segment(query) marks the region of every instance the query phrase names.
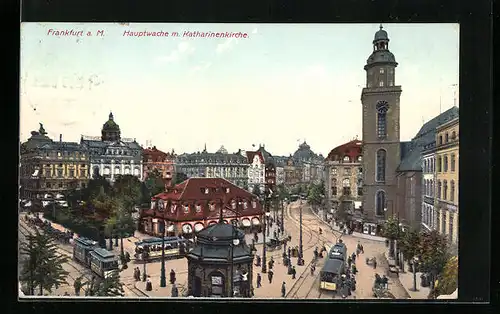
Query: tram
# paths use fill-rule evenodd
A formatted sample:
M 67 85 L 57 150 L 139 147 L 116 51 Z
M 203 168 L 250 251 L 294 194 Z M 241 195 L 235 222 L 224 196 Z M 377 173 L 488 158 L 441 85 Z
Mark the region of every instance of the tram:
M 320 290 L 337 291 L 338 282 L 341 280 L 341 276 L 345 273 L 345 262 L 339 259 L 329 259 L 331 258 L 325 260 L 325 264 L 320 272 Z
M 86 238 L 76 238 L 74 243 L 73 252 L 73 259 L 89 268 L 96 274 L 101 277 L 106 278 L 113 272 L 118 271 L 118 259 L 115 254 L 104 249 L 97 247 L 97 242 Z
M 146 251 L 147 253 L 145 257 L 147 262 L 148 261 L 154 260 L 162 257 L 162 238 L 149 238 L 135 243 L 136 247 L 135 252 L 135 258 L 138 260 L 144 261 L 143 251 Z M 173 236 L 175 237 L 165 237 L 164 240 L 165 249 L 164 250 L 165 254 L 165 258 L 177 258 L 184 257 L 187 252 L 191 249 L 192 245 L 190 240 Z
M 328 254 L 328 259 L 335 259 L 343 261 L 345 264 L 345 262 L 347 258 L 347 246 L 343 243 L 336 243 L 330 250 Z

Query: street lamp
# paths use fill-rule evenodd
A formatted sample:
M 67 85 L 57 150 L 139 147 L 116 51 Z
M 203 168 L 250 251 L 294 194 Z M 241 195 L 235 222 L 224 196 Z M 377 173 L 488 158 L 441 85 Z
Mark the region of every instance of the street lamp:
M 143 264 L 143 272 L 142 281 L 145 282 L 146 282 L 147 277 L 146 270 L 146 264 L 148 256 L 147 250 L 147 246 L 145 246 L 144 245 L 142 254 Z
M 297 265 L 302 266 L 304 265 L 303 254 L 303 246 L 302 233 L 303 235 L 302 228 L 302 205 L 299 205 L 299 221 L 300 225 L 299 240 L 299 255 L 297 263 Z
M 286 234 L 285 233 L 284 218 L 284 205 L 283 201 L 280 201 L 281 209 L 281 227 L 282 235 Z
M 268 199 L 266 194 L 264 198 L 265 212 L 265 216 L 263 224 L 263 236 L 262 263 L 262 273 L 266 273 L 267 271 L 266 252 L 266 227 L 267 229 L 266 223 L 267 225 L 266 221 L 268 218 L 270 214 L 267 209 L 268 209 Z
M 234 297 L 234 247 L 240 244 L 240 240 L 236 238 L 235 233 L 236 228 L 233 224 L 232 226 L 232 234 L 231 253 L 231 264 L 230 289 L 230 297 Z M 240 283 L 240 290 L 241 288 L 241 281 Z

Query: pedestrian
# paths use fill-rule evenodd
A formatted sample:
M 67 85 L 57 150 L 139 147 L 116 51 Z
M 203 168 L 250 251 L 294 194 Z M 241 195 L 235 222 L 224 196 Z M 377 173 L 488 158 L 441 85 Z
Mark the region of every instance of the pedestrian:
M 312 269 L 310 269 L 311 273 L 311 276 L 315 275 L 314 274 L 315 269 L 315 265 L 313 264 L 312 263 L 310 268 Z
M 361 246 L 361 253 L 365 254 L 364 253 L 364 248 L 362 244 Z
M 268 269 L 272 269 L 273 268 L 273 264 L 271 260 L 268 262 Z
M 262 286 L 261 283 L 262 277 L 261 279 L 261 275 L 259 272 L 257 275 L 256 281 L 257 285 L 257 289 L 258 288 Z
M 174 270 L 172 269 L 171 268 L 170 277 L 170 283 L 173 284 L 175 283 L 176 279 L 176 274 Z
M 376 259 L 374 257 L 373 259 L 373 268 L 376 269 L 377 263 Z
M 171 296 L 173 297 L 177 297 L 179 296 L 178 293 L 178 289 L 176 285 L 174 284 L 173 284 L 171 292 Z
M 292 268 L 292 279 L 295 279 L 296 277 L 296 270 L 294 265 Z
M 288 255 L 288 259 L 289 258 L 291 257 L 291 247 L 288 247 L 288 253 L 287 251 Z
M 349 269 L 350 268 L 352 263 L 352 259 L 350 255 L 347 260 L 348 264 Z
M 256 266 L 259 266 L 257 267 L 261 266 L 261 259 L 259 255 L 256 255 Z
M 81 276 L 77 278 L 76 279 L 74 282 L 75 295 L 78 296 L 80 295 L 80 292 L 83 285 L 82 280 L 82 276 Z
M 273 271 L 271 268 L 268 272 L 268 277 L 270 285 L 272 283 L 273 275 Z
M 140 281 L 141 279 L 141 272 L 139 267 L 137 267 L 137 281 Z
M 356 255 L 353 251 L 352 256 L 352 262 L 355 263 L 356 259 Z
M 64 294 L 64 296 L 70 296 L 70 294 L 66 291 Z
M 317 259 L 319 255 L 318 248 L 316 247 L 313 253 L 314 253 L 314 259 Z
M 276 229 L 275 231 L 274 229 L 273 234 L 275 239 L 277 239 L 278 238 L 277 233 Z
M 283 298 L 286 296 L 286 288 L 284 280 L 281 287 L 281 294 Z
M 354 276 L 357 272 L 357 268 L 356 265 L 352 265 L 352 272 Z
M 382 276 L 382 283 L 385 288 L 388 289 L 388 279 L 385 274 Z
M 152 291 L 152 284 L 150 279 L 148 275 L 146 282 L 146 291 Z

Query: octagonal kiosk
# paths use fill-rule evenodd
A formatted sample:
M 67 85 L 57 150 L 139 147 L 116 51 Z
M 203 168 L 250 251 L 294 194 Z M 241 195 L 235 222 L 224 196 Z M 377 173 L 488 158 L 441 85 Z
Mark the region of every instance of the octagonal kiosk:
M 244 232 L 231 224 L 225 224 L 222 220 L 219 223 L 209 226 L 197 234 L 197 245 L 191 250 L 187 256 L 188 262 L 188 296 L 199 297 L 251 297 L 253 289 L 252 285 L 253 273 L 252 265 L 254 257 L 252 251 L 245 241 Z M 231 278 L 234 283 L 231 285 Z

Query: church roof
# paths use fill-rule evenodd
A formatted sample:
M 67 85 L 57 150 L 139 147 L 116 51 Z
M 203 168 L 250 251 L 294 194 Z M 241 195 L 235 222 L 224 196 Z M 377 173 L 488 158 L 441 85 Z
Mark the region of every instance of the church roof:
M 400 142 L 401 154 L 401 162 L 396 171 L 421 171 L 422 153 L 426 145 L 435 141 L 436 131 L 437 127 L 453 119 L 458 117 L 459 113 L 458 107 L 454 106 L 453 107 L 440 114 L 423 125 L 415 137 L 409 142 Z

